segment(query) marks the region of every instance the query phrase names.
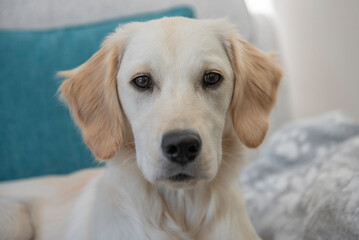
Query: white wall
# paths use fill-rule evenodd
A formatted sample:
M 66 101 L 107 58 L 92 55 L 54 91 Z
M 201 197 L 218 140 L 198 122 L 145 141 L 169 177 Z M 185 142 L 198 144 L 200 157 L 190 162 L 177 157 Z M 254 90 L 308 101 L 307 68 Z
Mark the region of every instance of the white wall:
M 306 117 L 337 109 L 341 109 L 359 121 L 359 0 L 273 0 L 279 35 L 286 64 L 292 108 L 292 113 L 294 118 Z

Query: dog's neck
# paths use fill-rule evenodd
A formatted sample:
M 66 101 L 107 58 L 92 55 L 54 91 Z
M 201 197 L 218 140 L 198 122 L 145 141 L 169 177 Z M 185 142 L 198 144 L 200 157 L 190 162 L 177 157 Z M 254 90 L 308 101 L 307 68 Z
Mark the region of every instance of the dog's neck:
M 223 138 L 223 150 L 224 148 L 222 163 L 219 168 L 216 178 L 209 182 L 199 182 L 193 187 L 189 189 L 170 189 L 162 184 L 154 185 L 148 182 L 143 176 L 136 163 L 135 157 L 130 149 L 124 149 L 119 153 L 119 157 L 108 162 L 107 170 L 104 176 L 111 192 L 111 195 L 120 194 L 121 204 L 123 209 L 132 213 L 135 212 L 150 221 L 152 225 L 161 227 L 165 231 L 174 231 L 180 234 L 187 233 L 193 236 L 199 235 L 203 225 L 211 225 L 214 216 L 218 217 L 222 212 L 227 210 L 224 195 L 231 188 L 235 187 L 235 181 L 238 176 L 238 169 L 241 164 L 241 157 L 238 150 L 239 142 L 237 138 L 232 136 L 227 136 Z M 137 199 L 146 199 L 146 201 L 137 201 Z M 231 155 L 227 155 L 230 151 Z

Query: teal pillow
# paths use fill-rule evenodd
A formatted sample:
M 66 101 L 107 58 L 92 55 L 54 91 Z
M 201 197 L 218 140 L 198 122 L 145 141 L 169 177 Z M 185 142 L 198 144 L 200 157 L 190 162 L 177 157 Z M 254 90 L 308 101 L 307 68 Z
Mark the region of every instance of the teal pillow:
M 66 107 L 57 100 L 56 92 L 62 80 L 55 77 L 57 71 L 75 68 L 91 57 L 99 48 L 104 37 L 113 31 L 118 25 L 134 21 L 143 21 L 160 18 L 166 16 L 174 16 L 195 17 L 192 9 L 188 7 L 178 7 L 169 10 L 153 13 L 117 19 L 89 25 L 42 31 L 0 31 L 0 166 L 0 180 L 8 180 L 48 174 L 60 174 L 67 173 L 84 168 L 97 166 L 97 163 L 81 138 L 80 131 L 76 128 Z

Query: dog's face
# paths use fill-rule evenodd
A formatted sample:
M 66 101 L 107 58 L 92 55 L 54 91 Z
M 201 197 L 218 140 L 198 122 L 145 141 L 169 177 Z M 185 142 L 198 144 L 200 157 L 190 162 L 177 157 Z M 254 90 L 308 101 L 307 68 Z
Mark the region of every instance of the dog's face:
M 211 25 L 200 24 L 196 21 L 173 21 L 168 21 L 143 24 L 139 26 L 126 47 L 117 76 L 118 90 L 120 100 L 124 111 L 132 128 L 136 147 L 137 162 L 145 177 L 151 182 L 164 181 L 174 185 L 182 185 L 192 183 L 199 179 L 213 179 L 217 171 L 222 154 L 221 145 L 222 134 L 226 116 L 232 96 L 233 82 L 233 71 L 228 57 L 220 39 Z
M 87 63 L 63 75 L 70 77 L 61 87 L 62 97 L 67 101 L 88 145 L 99 159 L 108 159 L 113 157 L 129 136 L 133 136 L 135 143 L 137 164 L 146 179 L 152 183 L 162 182 L 174 188 L 194 185 L 199 180 L 212 180 L 216 175 L 222 161 L 222 138 L 226 124 L 231 123 L 243 143 L 250 147 L 257 147 L 264 138 L 268 125 L 268 114 L 274 102 L 280 75 L 280 71 L 271 58 L 255 49 L 240 39 L 231 25 L 222 20 L 203 21 L 180 18 L 168 18 L 144 23 L 130 24 L 118 30 L 106 40 L 102 48 Z M 124 129 L 127 121 L 132 129 Z

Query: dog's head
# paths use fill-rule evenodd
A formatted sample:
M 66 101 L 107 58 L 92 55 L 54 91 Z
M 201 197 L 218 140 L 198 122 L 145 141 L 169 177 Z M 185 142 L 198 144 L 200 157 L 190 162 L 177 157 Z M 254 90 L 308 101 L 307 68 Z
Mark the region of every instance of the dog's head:
M 282 74 L 272 58 L 256 49 L 241 39 L 233 26 L 224 20 L 196 20 L 181 18 L 166 18 L 143 23 L 133 23 L 118 29 L 104 41 L 102 48 L 85 63 L 74 70 L 61 73 L 68 78 L 60 87 L 61 96 L 68 104 L 74 118 L 81 130 L 85 141 L 98 159 L 103 160 L 111 159 L 133 137 L 135 144 L 137 164 L 146 179 L 152 183 L 164 182 L 173 187 L 181 187 L 193 185 L 199 180 L 212 180 L 216 175 L 222 159 L 222 137 L 229 125 L 247 147 L 257 147 L 262 141 L 267 131 L 269 113 L 275 101 L 277 88 Z

